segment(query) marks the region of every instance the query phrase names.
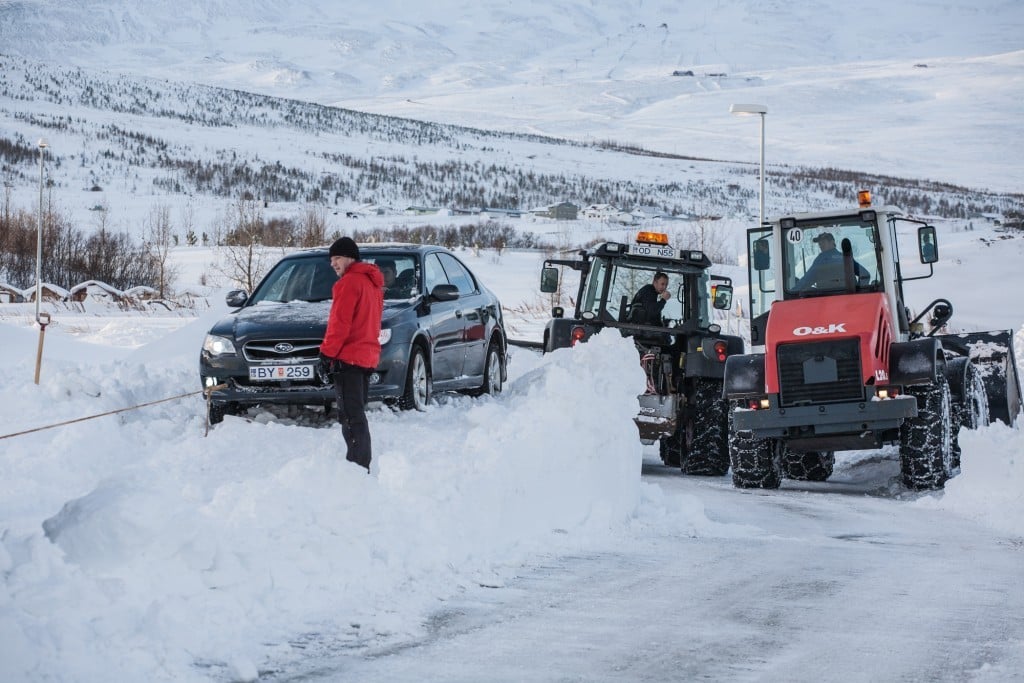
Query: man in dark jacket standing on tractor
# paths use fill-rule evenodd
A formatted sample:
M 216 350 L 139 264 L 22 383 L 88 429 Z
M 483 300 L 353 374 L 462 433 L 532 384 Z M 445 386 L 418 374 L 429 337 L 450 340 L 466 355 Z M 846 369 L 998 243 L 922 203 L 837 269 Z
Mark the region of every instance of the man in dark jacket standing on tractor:
M 360 261 L 358 246 L 350 237 L 342 237 L 332 244 L 329 251 L 331 266 L 340 278 L 332 287 L 332 301 L 327 328 L 320 350 L 321 360 L 335 385 L 340 421 L 347 446 L 347 459 L 364 467 L 369 471 L 371 459 L 371 439 L 365 411 L 369 385 L 369 377 L 378 364 L 381 348 L 379 340 L 383 305 L 383 277 L 377 266 Z
M 638 290 L 633 299 L 632 304 L 637 313 L 631 316 L 631 320 L 638 323 L 659 326 L 663 326 L 662 312 L 666 303 L 671 297 L 671 293 L 667 290 L 669 279 L 665 272 L 659 271 L 655 273 L 651 283 L 645 285 Z

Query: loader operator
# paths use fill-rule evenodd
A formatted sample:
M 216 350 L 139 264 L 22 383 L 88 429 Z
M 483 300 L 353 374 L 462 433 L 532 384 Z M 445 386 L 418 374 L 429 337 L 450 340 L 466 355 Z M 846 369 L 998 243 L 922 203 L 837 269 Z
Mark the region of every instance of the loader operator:
M 812 239 L 818 244 L 820 251 L 809 269 L 795 284 L 794 291 L 804 291 L 817 288 L 824 289 L 834 289 L 842 286 L 843 255 L 837 248 L 833 233 L 823 232 Z M 870 280 L 870 273 L 861 265 L 854 260 L 854 268 L 858 285 L 866 285 Z
M 632 311 L 643 311 L 631 316 L 631 320 L 637 323 L 658 326 L 663 326 L 662 314 L 665 304 L 671 297 L 668 287 L 669 278 L 665 272 L 659 271 L 654 274 L 652 282 L 641 287 L 633 297 L 632 306 Z

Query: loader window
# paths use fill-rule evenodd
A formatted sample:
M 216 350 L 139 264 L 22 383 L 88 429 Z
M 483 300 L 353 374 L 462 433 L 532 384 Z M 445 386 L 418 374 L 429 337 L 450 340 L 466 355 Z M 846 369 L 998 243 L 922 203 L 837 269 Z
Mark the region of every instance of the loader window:
M 855 292 L 881 291 L 879 257 L 876 247 L 878 242 L 874 223 L 864 222 L 857 217 L 850 217 L 849 221 L 821 222 L 798 224 L 785 230 L 783 235 L 784 259 L 784 279 L 786 296 L 812 296 L 846 293 L 845 269 L 843 255 L 844 244 L 848 243 L 853 256 Z

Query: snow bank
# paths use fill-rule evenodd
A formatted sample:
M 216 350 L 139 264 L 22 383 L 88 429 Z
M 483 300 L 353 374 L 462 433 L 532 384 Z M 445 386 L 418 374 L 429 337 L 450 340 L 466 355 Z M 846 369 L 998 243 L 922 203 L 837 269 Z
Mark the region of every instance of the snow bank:
M 978 430 L 961 430 L 960 441 L 963 453 L 960 474 L 947 482 L 945 489 L 941 494 L 920 499 L 918 505 L 947 510 L 971 518 L 1008 535 L 1024 538 L 1024 431 L 1019 422 L 1013 429 L 1000 422 Z
M 0 442 L 0 680 L 49 679 L 78 681 L 252 679 L 267 656 L 287 658 L 301 638 L 356 644 L 411 632 L 449 595 L 501 583 L 533 554 L 568 551 L 607 539 L 626 524 L 640 501 L 641 450 L 632 420 L 643 379 L 631 342 L 609 333 L 575 349 L 548 354 L 497 398 L 445 398 L 426 414 L 396 413 L 380 406 L 370 412 L 375 454 L 372 476 L 344 460 L 343 438 L 337 424 L 320 429 L 229 417 L 205 439 L 198 397 Z M 40 387 L 25 391 L 23 378 L 0 380 L 0 400 L 19 400 L 21 422 L 46 423 L 55 417 L 78 416 L 195 388 L 196 326 L 180 331 L 187 354 L 164 339 L 158 353 L 140 349 L 129 362 L 71 364 L 55 361 Z M 5 414 L 4 434 L 18 421 Z

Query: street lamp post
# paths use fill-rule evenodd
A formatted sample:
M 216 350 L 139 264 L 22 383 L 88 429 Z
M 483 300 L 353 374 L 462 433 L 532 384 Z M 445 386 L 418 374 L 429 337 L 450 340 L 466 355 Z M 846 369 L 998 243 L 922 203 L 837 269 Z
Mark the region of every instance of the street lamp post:
M 39 322 L 40 314 L 41 284 L 42 235 L 43 231 L 44 191 L 44 160 L 45 150 L 48 146 L 48 142 L 45 138 L 41 138 L 38 142 L 39 152 L 39 208 L 37 228 L 36 276 L 37 286 L 35 300 L 35 317 L 37 322 Z
M 39 385 L 39 380 L 45 330 L 50 321 L 50 315 L 40 312 L 40 305 L 42 293 L 41 280 L 41 274 L 44 192 L 44 161 L 45 149 L 49 146 L 46 138 L 42 138 L 37 142 L 40 151 L 39 164 L 40 171 L 39 202 L 39 209 L 37 235 L 36 274 L 35 313 L 36 322 L 40 327 L 40 332 L 34 378 L 35 384 Z
M 730 113 L 739 116 L 744 116 L 759 115 L 761 124 L 760 137 L 760 203 L 759 226 L 764 223 L 765 213 L 765 116 L 767 112 L 767 106 L 760 104 L 732 104 L 730 107 Z

